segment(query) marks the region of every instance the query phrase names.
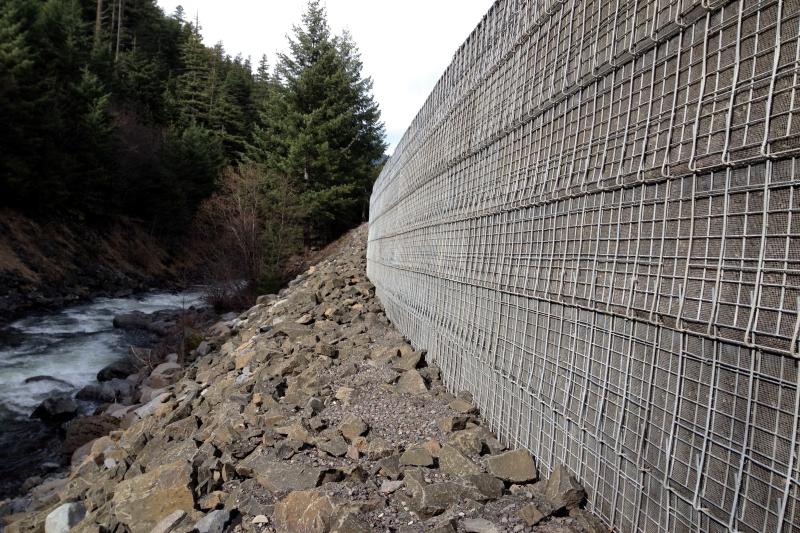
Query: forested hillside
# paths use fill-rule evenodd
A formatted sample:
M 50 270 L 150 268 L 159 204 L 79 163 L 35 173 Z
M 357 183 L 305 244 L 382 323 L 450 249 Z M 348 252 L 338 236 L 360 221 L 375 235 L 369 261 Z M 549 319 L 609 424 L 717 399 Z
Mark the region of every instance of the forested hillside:
M 141 221 L 150 232 L 171 236 L 197 232 L 208 249 L 206 260 L 226 263 L 216 271 L 232 277 L 244 275 L 256 284 L 273 284 L 279 278 L 280 262 L 307 245 L 327 240 L 365 218 L 369 193 L 386 147 L 378 108 L 371 95 L 371 80 L 362 76 L 358 50 L 349 35 L 332 35 L 318 1 L 310 1 L 301 25 L 294 28 L 287 54 L 275 57 L 273 66 L 264 55 L 255 66 L 250 59 L 227 54 L 221 42 L 210 48 L 202 43 L 201 21 L 186 19 L 181 8 L 166 16 L 153 0 L 4 0 L 0 5 L 0 175 L 0 206 L 22 211 L 33 217 L 61 217 L 97 223 L 120 214 Z

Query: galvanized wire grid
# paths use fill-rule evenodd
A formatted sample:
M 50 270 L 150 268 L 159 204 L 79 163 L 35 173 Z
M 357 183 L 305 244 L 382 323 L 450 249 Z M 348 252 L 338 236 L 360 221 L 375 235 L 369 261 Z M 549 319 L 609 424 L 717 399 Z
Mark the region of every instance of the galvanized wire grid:
M 545 1 L 499 0 L 464 43 L 389 160 L 372 193 L 367 270 L 391 319 L 415 344 L 428 350 L 451 389 L 469 389 L 496 431 L 508 443 L 529 448 L 546 475 L 559 462 L 566 464 L 588 489 L 590 508 L 621 531 L 800 531 L 799 391 L 800 251 L 800 1 L 585 0 Z

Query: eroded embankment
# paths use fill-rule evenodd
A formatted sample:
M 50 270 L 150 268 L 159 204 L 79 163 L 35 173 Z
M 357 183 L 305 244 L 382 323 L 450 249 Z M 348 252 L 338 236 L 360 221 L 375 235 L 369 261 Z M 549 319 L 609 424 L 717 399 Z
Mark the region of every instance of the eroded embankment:
M 189 532 L 248 531 L 524 531 L 601 531 L 605 530 L 582 506 L 583 490 L 565 471 L 557 468 L 549 480 L 540 480 L 533 459 L 524 451 L 506 451 L 487 428 L 466 394 L 450 395 L 440 380 L 439 372 L 390 325 L 365 273 L 366 226 L 343 237 L 338 252 L 301 275 L 281 295 L 260 297 L 258 304 L 232 322 L 215 326 L 193 362 L 176 374 L 163 377 L 162 388 L 149 391 L 152 401 L 118 411 L 123 427 L 76 450 L 69 478 L 54 478 L 33 489 L 27 498 L 4 504 L 19 513 L 5 517 L 9 531 L 41 531 L 45 525 L 75 525 L 75 531 Z
M 36 221 L 10 209 L 0 209 L 0 324 L 34 311 L 59 308 L 100 295 L 124 295 L 157 287 L 176 285 L 185 266 L 174 257 L 174 252 L 166 244 L 145 231 L 144 225 L 122 217 L 95 227 L 82 222 L 66 220 Z M 186 257 L 182 261 L 188 265 L 191 261 Z M 180 255 L 191 255 L 179 249 Z

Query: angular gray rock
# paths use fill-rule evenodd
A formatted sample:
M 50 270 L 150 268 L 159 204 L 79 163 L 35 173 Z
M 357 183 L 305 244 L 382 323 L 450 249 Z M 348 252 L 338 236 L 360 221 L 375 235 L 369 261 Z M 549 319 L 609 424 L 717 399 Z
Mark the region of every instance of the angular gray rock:
M 439 469 L 446 474 L 459 475 L 480 474 L 481 470 L 479 466 L 451 445 L 443 445 L 439 453 Z
M 471 403 L 461 399 L 457 399 L 452 401 L 449 405 L 449 407 L 458 413 L 463 414 L 472 414 L 477 412 L 477 408 Z
M 536 481 L 538 477 L 538 472 L 534 462 L 529 453 L 523 449 L 517 449 L 494 456 L 489 457 L 487 461 L 487 467 L 490 473 L 501 479 L 515 483 L 523 483 Z
M 415 492 L 415 497 L 412 505 L 419 514 L 424 517 L 430 517 L 440 514 L 460 501 L 464 492 L 463 487 L 454 482 L 444 482 L 427 485 L 420 485 L 419 490 Z
M 495 524 L 488 520 L 483 518 L 473 518 L 464 520 L 461 525 L 466 533 L 500 533 L 501 530 Z
M 426 467 L 434 464 L 433 458 L 430 452 L 425 448 L 421 446 L 415 446 L 408 449 L 401 455 L 399 460 L 401 465 L 408 466 L 422 466 Z
M 193 532 L 198 533 L 222 533 L 230 517 L 230 510 L 221 509 L 212 511 L 196 522 L 193 529 Z
M 150 533 L 169 533 L 177 528 L 187 515 L 186 511 L 182 510 L 177 510 L 170 514 L 157 523 Z
M 400 489 L 404 484 L 404 482 L 400 480 L 393 481 L 389 480 L 385 480 L 381 485 L 379 490 L 383 494 L 390 494 Z
M 329 529 L 334 512 L 334 504 L 328 496 L 316 490 L 308 490 L 304 491 L 293 491 L 275 505 L 273 519 L 278 531 L 313 533 L 324 533 Z
M 187 461 L 175 461 L 158 467 L 120 483 L 114 491 L 112 502 L 113 511 L 117 520 L 128 527 L 134 533 L 148 533 L 164 518 L 177 510 L 192 512 L 194 508 L 194 496 L 191 489 L 192 479 L 192 467 Z
M 398 392 L 406 394 L 417 395 L 426 393 L 428 389 L 422 376 L 415 370 L 408 370 L 402 374 L 396 385 Z
M 537 524 L 547 516 L 535 503 L 529 503 L 521 507 L 517 512 L 517 516 L 525 522 L 529 526 L 534 526 Z
M 67 503 L 61 505 L 47 515 L 45 522 L 45 533 L 66 533 L 77 524 L 82 521 L 86 513 L 83 503 L 77 502 Z
M 170 362 L 166 362 L 159 365 L 153 369 L 148 378 L 144 382 L 145 386 L 155 389 L 160 389 L 168 386 L 176 382 L 180 377 L 182 373 L 182 366 L 176 363 Z
M 78 405 L 69 394 L 57 394 L 42 401 L 38 407 L 33 412 L 31 416 L 49 422 L 53 422 L 60 423 L 74 418 L 77 414 L 78 410 Z
M 558 464 L 554 469 L 547 481 L 545 492 L 547 498 L 552 501 L 569 509 L 577 507 L 582 503 L 585 498 L 586 494 L 584 489 L 581 485 L 563 464 Z
M 338 428 L 346 440 L 352 443 L 354 439 L 365 434 L 368 430 L 367 424 L 358 416 L 350 414 L 345 417 L 339 425 Z
M 338 457 L 344 456 L 347 453 L 348 447 L 347 443 L 341 435 L 336 435 L 329 440 L 319 441 L 316 447 L 333 456 Z
M 298 490 L 308 489 L 316 487 L 319 483 L 323 471 L 319 468 L 297 464 L 293 464 L 282 462 L 271 462 L 263 468 L 255 472 L 253 477 L 257 480 L 259 484 L 268 490 L 274 492 Z
M 459 481 L 465 488 L 470 489 L 470 497 L 477 501 L 497 499 L 501 497 L 505 488 L 505 484 L 500 479 L 489 474 L 481 473 L 483 474 L 472 474 L 461 477 Z
M 448 433 L 465 429 L 468 419 L 466 416 L 462 416 L 449 416 L 441 418 L 437 421 L 437 426 L 443 431 Z

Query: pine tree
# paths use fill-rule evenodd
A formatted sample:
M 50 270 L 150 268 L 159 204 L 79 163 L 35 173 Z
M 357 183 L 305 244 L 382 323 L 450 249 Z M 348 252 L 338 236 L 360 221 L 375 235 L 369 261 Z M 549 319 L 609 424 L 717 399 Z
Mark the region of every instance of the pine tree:
M 73 125 L 74 142 L 82 156 L 79 163 L 81 171 L 69 183 L 70 206 L 94 214 L 109 214 L 115 206 L 107 204 L 107 200 L 113 192 L 110 188 L 113 163 L 112 150 L 113 146 L 112 139 L 114 128 L 109 109 L 111 95 L 98 77 L 87 68 L 83 68 L 80 81 L 73 87 L 72 93 L 81 111 Z
M 269 87 L 272 82 L 268 60 L 266 55 L 262 55 L 259 61 L 259 64 L 253 79 L 252 101 L 255 107 L 257 108 L 267 96 L 269 92 Z
M 386 148 L 384 127 L 380 119 L 380 109 L 372 94 L 373 83 L 371 78 L 362 77 L 362 64 L 358 50 L 349 33 L 345 31 L 337 43 L 340 55 L 343 59 L 348 80 L 353 112 L 349 126 L 348 149 L 349 153 L 355 155 L 347 159 L 350 166 L 349 172 L 353 179 L 362 209 L 361 220 L 366 220 L 372 186 L 381 168 Z
M 114 94 L 119 98 L 127 102 L 134 112 L 144 121 L 149 123 L 163 119 L 165 114 L 165 104 L 164 100 L 165 84 L 160 75 L 162 67 L 157 60 L 138 50 L 122 53 L 114 69 Z
M 291 145 L 291 138 L 297 134 L 296 129 L 291 128 L 292 123 L 289 119 L 290 110 L 285 93 L 285 88 L 272 79 L 257 85 L 256 91 L 258 95 L 256 102 L 257 115 L 253 126 L 250 140 L 247 145 L 244 159 L 248 162 L 258 165 L 264 170 L 271 170 L 286 176 L 290 175 L 288 164 L 288 152 Z
M 210 69 L 210 59 L 208 51 L 202 43 L 198 28 L 192 28 L 181 47 L 181 58 L 183 65 L 183 71 L 177 78 L 175 103 L 177 107 L 178 123 L 184 127 L 191 125 L 189 124 L 205 123 L 209 113 L 210 100 L 209 95 Z
M 0 6 L 0 107 L 1 111 L 8 113 L 15 98 L 19 97 L 24 90 L 23 86 L 31 72 L 34 64 L 31 52 L 27 42 L 27 33 L 24 29 L 20 16 L 17 2 L 10 1 Z M 7 126 L 10 122 L 4 121 Z
M 251 71 L 244 65 L 240 57 L 228 63 L 224 79 L 219 87 L 210 119 L 211 126 L 220 136 L 229 161 L 239 160 L 246 146 L 246 139 L 252 126 L 254 111 L 252 101 L 253 84 Z
M 0 131 L 0 196 L 10 199 L 20 199 L 27 196 L 26 192 L 32 170 L 27 147 L 31 141 L 27 134 L 27 126 L 36 119 L 37 89 L 31 86 L 34 63 L 32 53 L 27 41 L 28 32 L 23 21 L 20 2 L 16 0 L 10 0 L 0 6 L 0 124 L 4 124 Z
M 364 200 L 376 175 L 376 166 L 385 149 L 384 130 L 377 105 L 371 95 L 372 81 L 361 76 L 362 67 L 356 47 L 348 33 L 334 38 L 328 26 L 325 11 L 318 0 L 310 0 L 301 25 L 294 27 L 294 35 L 289 41 L 289 53 L 280 55 L 277 67 L 278 83 L 261 105 L 260 124 L 255 130 L 248 155 L 251 160 L 283 173 L 296 182 L 310 213 L 309 227 L 313 233 L 330 236 L 356 223 L 365 216 Z
M 171 190 L 171 194 L 165 195 L 167 199 L 174 197 L 172 201 L 167 201 L 161 211 L 174 219 L 174 223 L 181 225 L 189 222 L 200 202 L 213 192 L 216 177 L 224 163 L 224 154 L 219 138 L 207 129 L 193 123 L 182 131 L 172 130 L 163 149 L 164 161 L 166 171 L 165 180 Z

